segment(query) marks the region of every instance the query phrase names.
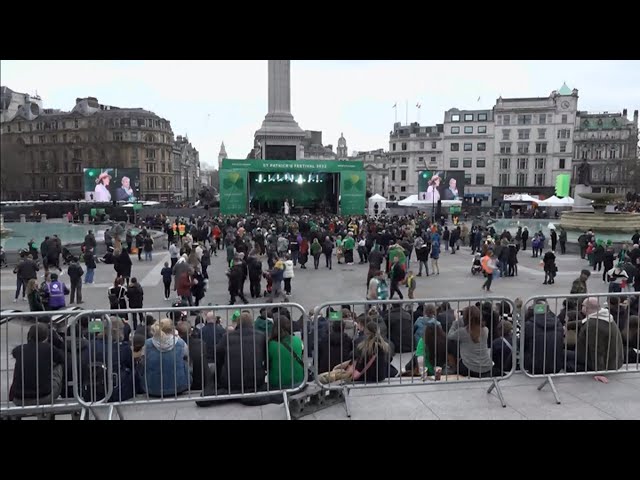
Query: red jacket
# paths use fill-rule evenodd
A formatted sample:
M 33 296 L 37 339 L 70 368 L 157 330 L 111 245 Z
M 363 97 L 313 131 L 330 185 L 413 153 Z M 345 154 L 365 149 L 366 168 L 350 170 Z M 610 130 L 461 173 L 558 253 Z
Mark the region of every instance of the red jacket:
M 183 296 L 191 296 L 191 279 L 188 273 L 185 272 L 179 277 L 177 285 L 177 291 L 178 295 Z
M 212 232 L 213 238 L 217 239 L 218 238 L 221 236 L 221 231 L 220 229 L 217 225 L 213 228 Z
M 307 254 L 309 250 L 309 243 L 307 239 L 305 238 L 304 237 L 300 245 L 300 253 L 303 254 Z

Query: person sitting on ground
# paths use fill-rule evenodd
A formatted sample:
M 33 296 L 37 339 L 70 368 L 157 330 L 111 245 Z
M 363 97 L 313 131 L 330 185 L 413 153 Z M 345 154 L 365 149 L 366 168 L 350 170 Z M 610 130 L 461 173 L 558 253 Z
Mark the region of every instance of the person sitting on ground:
M 614 321 L 622 332 L 626 326 L 629 316 L 629 311 L 625 296 L 623 297 L 613 296 L 608 298 L 608 309 Z
M 142 336 L 145 340 L 153 336 L 152 332 L 152 328 L 151 328 L 156 321 L 155 317 L 151 314 L 146 314 L 144 317 L 144 321 L 139 324 L 135 330 L 134 335 L 138 335 Z
M 445 332 L 448 332 L 451 326 L 457 317 L 456 313 L 448 302 L 442 302 L 438 308 L 437 319 L 441 325 Z
M 636 314 L 629 317 L 628 322 L 625 328 L 621 330 L 624 349 L 625 349 L 624 362 L 628 364 L 638 364 L 640 361 L 640 337 L 639 318 Z
M 597 297 L 588 297 L 583 303 L 582 308 L 586 318 L 581 321 L 582 325 L 579 327 L 576 345 L 576 354 L 575 371 L 590 371 L 594 372 L 612 370 L 618 370 L 624 364 L 624 351 L 621 332 L 610 314 L 608 309 L 600 307 Z M 595 375 L 595 380 L 605 383 L 609 383 L 606 376 Z
M 565 347 L 564 331 L 561 324 L 546 302 L 540 302 L 529 308 L 525 315 L 524 334 L 524 344 L 522 354 L 524 369 L 534 374 L 547 374 L 556 373 L 564 369 Z
M 173 321 L 167 317 L 152 325 L 152 338 L 146 340 L 144 348 L 144 358 L 143 369 L 145 390 L 149 396 L 158 397 L 170 397 L 189 390 L 191 381 L 190 377 L 188 347 L 184 341 L 175 334 Z
M 491 377 L 493 362 L 489 354 L 487 343 L 489 336 L 489 331 L 487 327 L 482 326 L 482 314 L 479 308 L 475 306 L 468 306 L 463 311 L 463 318 L 455 321 L 447 334 L 449 363 L 457 373 L 464 376 L 479 377 Z
M 225 334 L 225 330 L 221 323 L 220 319 L 216 317 L 214 311 L 208 311 L 205 318 L 205 323 L 200 331 L 200 335 L 205 345 L 207 360 L 209 364 L 215 364 L 216 347 Z
M 511 369 L 513 364 L 513 349 L 512 344 L 513 340 L 512 336 L 513 326 L 511 322 L 507 320 L 502 320 L 499 325 L 498 331 L 500 335 L 493 340 L 491 348 L 492 359 L 494 363 L 493 372 L 493 376 L 501 376 L 508 373 Z
M 15 360 L 15 365 L 13 379 L 9 392 L 9 400 L 19 406 L 52 404 L 61 394 L 63 387 L 63 380 L 65 357 L 64 351 L 53 345 L 49 340 L 49 327 L 42 322 L 31 326 L 27 334 L 27 343 L 13 348 L 12 355 Z
M 447 364 L 447 335 L 438 321 L 432 321 L 425 325 L 423 335 L 418 341 L 415 353 L 411 361 L 405 367 L 405 374 L 402 376 L 415 376 L 423 375 L 434 376 L 436 367 L 444 368 Z M 425 371 L 421 371 L 421 366 Z
M 207 362 L 206 345 L 194 332 L 188 320 L 179 321 L 176 327 L 180 338 L 188 345 L 190 367 L 192 379 L 191 390 L 202 390 L 204 385 L 209 381 L 210 371 Z
M 318 345 L 318 363 L 317 370 L 319 373 L 328 372 L 338 365 L 348 360 L 352 359 L 353 346 L 356 339 L 359 338 L 359 328 L 357 328 L 358 323 L 364 323 L 356 321 L 356 333 L 352 340 L 345 331 L 343 321 L 335 320 L 330 322 L 331 326 L 327 341 L 323 342 Z
M 298 336 L 292 335 L 291 328 L 291 322 L 289 318 L 278 313 L 274 315 L 274 326 L 268 344 L 268 360 L 269 370 L 268 375 L 270 388 L 279 390 L 294 388 L 304 381 L 306 368 L 303 358 L 304 354 L 303 349 L 303 342 Z
M 264 307 L 260 309 L 259 315 L 256 318 L 254 326 L 255 330 L 264 334 L 265 336 L 270 337 L 273 327 L 273 319 L 267 315 L 267 309 Z
M 433 323 L 437 322 L 436 315 L 436 309 L 435 305 L 430 303 L 431 304 L 425 304 L 423 310 L 423 315 L 418 318 L 415 323 L 413 327 L 415 345 L 417 345 L 424 335 L 424 331 L 426 327 L 429 323 Z
M 401 304 L 394 304 L 383 317 L 386 324 L 389 338 L 395 347 L 395 353 L 405 353 L 414 352 L 416 345 L 414 342 L 414 324 L 412 314 L 403 308 Z
M 374 322 L 368 322 L 365 327 L 364 339 L 358 344 L 354 352 L 355 359 L 353 363 L 356 374 L 352 377 L 353 381 L 361 381 L 369 383 L 377 383 L 383 380 L 397 376 L 398 372 L 396 368 L 390 363 L 390 345 L 381 335 L 376 323 Z

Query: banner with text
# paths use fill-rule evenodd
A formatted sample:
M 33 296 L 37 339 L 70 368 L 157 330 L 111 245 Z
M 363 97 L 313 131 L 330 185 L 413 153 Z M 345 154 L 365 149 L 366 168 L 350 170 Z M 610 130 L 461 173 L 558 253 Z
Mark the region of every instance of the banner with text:
M 365 210 L 366 196 L 366 179 L 364 171 L 343 172 L 340 176 L 340 213 L 343 215 L 363 215 Z
M 220 213 L 224 215 L 243 214 L 247 212 L 247 193 L 248 171 L 245 169 L 225 169 L 220 172 Z

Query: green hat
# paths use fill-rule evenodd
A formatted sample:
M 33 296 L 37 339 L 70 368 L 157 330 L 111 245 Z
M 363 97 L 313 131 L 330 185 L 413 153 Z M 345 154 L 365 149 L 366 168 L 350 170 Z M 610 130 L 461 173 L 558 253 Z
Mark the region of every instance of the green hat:
M 610 239 L 608 240 L 607 240 L 606 244 L 607 246 L 611 246 L 612 245 L 612 241 Z
M 232 322 L 236 322 L 238 318 L 239 318 L 241 314 L 240 310 L 235 310 L 233 313 L 231 318 Z

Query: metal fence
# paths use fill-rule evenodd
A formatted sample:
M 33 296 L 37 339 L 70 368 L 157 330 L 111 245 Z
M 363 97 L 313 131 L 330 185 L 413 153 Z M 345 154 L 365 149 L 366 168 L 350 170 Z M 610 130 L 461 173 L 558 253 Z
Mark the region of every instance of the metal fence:
M 538 391 L 549 383 L 557 403 L 561 403 L 553 378 L 587 374 L 597 376 L 615 373 L 640 371 L 640 333 L 638 326 L 640 292 L 570 295 L 542 295 L 529 298 L 523 305 L 521 316 L 520 341 L 519 351 L 521 368 L 526 375 L 533 378 L 545 378 Z
M 329 390 L 340 390 L 344 393 L 348 416 L 350 416 L 348 397 L 350 389 L 357 388 L 436 384 L 440 382 L 491 381 L 488 393 L 495 389 L 502 405 L 506 406 L 498 382 L 511 376 L 515 370 L 515 333 L 512 317 L 515 307 L 512 301 L 503 297 L 468 297 L 464 298 L 437 298 L 413 300 L 402 300 L 326 302 L 315 309 L 310 333 L 313 338 L 314 374 L 317 385 Z
M 282 403 L 290 419 L 288 396 L 305 389 L 308 379 L 308 366 L 305 361 L 307 317 L 302 306 L 292 303 L 233 306 L 211 306 L 114 310 L 91 310 L 58 312 L 65 320 L 47 323 L 47 332 L 56 332 L 61 343 L 71 346 L 65 352 L 62 369 L 69 374 L 65 383 L 70 389 L 65 399 L 58 399 L 53 387 L 24 391 L 25 403 L 14 394 L 11 402 L 2 398 L 3 416 L 22 416 L 34 411 L 53 414 L 73 407 L 80 412 L 92 413 L 95 418 L 114 418 L 114 413 L 124 419 L 122 406 L 166 404 L 173 402 L 196 402 L 202 406 L 225 400 L 239 400 L 245 404 Z M 38 363 L 22 368 L 9 360 L 13 351 L 31 349 L 25 331 L 36 328 L 36 318 L 41 323 L 55 311 L 40 314 L 24 313 L 9 314 L 5 323 L 3 360 L 7 386 L 11 369 L 15 375 L 39 376 L 46 370 L 51 376 L 50 384 L 54 384 L 61 358 L 55 348 L 47 350 L 48 362 L 44 367 L 34 368 Z

